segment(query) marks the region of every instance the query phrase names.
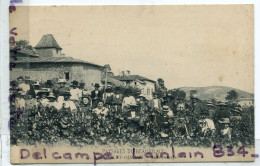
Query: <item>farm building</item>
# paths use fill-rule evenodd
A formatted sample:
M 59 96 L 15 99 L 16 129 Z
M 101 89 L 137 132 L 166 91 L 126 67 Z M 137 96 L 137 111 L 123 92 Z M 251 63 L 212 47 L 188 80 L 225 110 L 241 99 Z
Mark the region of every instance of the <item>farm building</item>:
M 65 79 L 70 82 L 74 80 L 85 83 L 86 88 L 93 89 L 93 84 L 97 83 L 101 84 L 101 78 L 102 66 L 95 64 L 82 60 L 76 59 L 65 55 L 61 53 L 62 48 L 59 45 L 51 33 L 46 35 L 44 35 L 35 47 L 30 49 L 26 48 L 23 48 L 15 54 L 12 52 L 10 52 L 11 56 L 10 61 L 13 67 L 10 73 L 10 80 L 14 80 L 20 76 L 30 76 L 31 79 L 36 81 L 43 82 L 48 80 L 61 79 Z
M 131 75 L 129 70 L 125 73 L 124 71 L 124 74 L 118 76 L 114 76 L 114 78 L 121 81 L 125 87 L 131 87 L 129 86 L 140 89 L 142 94 L 146 96 L 146 98 L 150 99 L 152 98 L 152 94 L 155 90 L 156 85 L 156 81 L 150 79 L 139 75 Z

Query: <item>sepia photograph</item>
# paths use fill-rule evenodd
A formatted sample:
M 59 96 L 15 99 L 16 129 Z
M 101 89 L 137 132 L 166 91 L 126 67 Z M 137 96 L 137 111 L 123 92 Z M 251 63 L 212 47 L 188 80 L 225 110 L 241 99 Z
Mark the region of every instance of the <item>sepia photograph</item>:
M 254 5 L 124 5 L 101 6 L 17 6 L 9 13 L 10 21 L 10 116 L 9 125 L 10 130 L 11 164 L 31 163 L 110 163 L 197 162 L 220 161 L 254 161 L 255 140 L 254 105 Z

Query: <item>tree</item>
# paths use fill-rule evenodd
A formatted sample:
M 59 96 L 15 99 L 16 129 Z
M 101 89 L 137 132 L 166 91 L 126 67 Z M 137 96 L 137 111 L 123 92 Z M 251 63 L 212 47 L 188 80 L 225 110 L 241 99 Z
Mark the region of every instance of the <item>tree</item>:
M 106 70 L 108 72 L 112 71 L 111 70 L 110 64 L 106 64 L 105 66 L 104 64 L 104 70 Z
M 234 90 L 229 90 L 231 91 L 227 92 L 227 95 L 225 99 L 230 102 L 233 102 L 237 100 L 238 98 L 238 93 Z
M 195 95 L 193 94 L 197 94 L 197 90 L 190 90 L 190 96 Z
M 102 69 L 102 78 L 105 79 L 106 77 L 106 73 L 107 75 L 110 71 L 111 73 L 111 68 L 109 64 L 107 64 L 103 66 Z
M 164 86 L 164 80 L 162 78 L 158 78 L 157 81 L 159 86 L 163 88 Z
M 162 90 L 166 90 L 168 88 L 165 87 L 164 80 L 162 78 L 158 78 L 157 80 L 158 88 Z
M 176 99 L 185 99 L 186 98 L 186 94 L 185 91 L 184 91 L 180 89 L 172 89 L 174 90 L 170 90 L 171 95 Z
M 155 91 L 160 95 L 157 96 L 161 97 L 165 96 L 167 91 L 167 89 L 164 84 L 164 80 L 162 78 L 158 78 L 157 80 L 156 89 Z
M 20 41 L 16 41 L 16 44 L 17 48 L 31 48 L 32 50 L 32 46 L 28 44 L 30 43 L 26 40 L 18 40 Z

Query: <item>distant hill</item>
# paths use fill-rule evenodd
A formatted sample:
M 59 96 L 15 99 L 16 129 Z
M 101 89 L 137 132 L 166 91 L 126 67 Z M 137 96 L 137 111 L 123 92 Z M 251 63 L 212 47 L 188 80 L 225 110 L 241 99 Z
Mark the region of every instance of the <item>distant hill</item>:
M 190 90 L 196 90 L 197 92 L 198 97 L 202 100 L 209 100 L 214 98 L 219 101 L 225 101 L 225 97 L 227 96 L 227 92 L 231 91 L 229 90 L 234 90 L 239 94 L 239 98 L 253 98 L 254 96 L 254 94 L 250 93 L 234 88 L 223 86 L 209 86 L 207 87 L 182 87 L 178 88 L 186 92 L 186 98 L 189 98 L 190 92 Z

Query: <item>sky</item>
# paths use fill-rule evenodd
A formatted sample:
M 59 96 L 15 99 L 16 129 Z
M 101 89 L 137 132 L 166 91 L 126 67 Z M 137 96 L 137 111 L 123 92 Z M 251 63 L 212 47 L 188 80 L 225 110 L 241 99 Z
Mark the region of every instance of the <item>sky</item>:
M 165 84 L 168 89 L 183 87 L 226 86 L 237 88 L 249 92 L 254 92 L 254 28 L 253 5 L 182 5 L 171 6 L 167 6 L 59 6 L 37 7 L 17 7 L 17 11 L 10 15 L 10 28 L 17 27 L 17 33 L 16 40 L 28 40 L 32 46 L 36 45 L 44 34 L 53 34 L 59 45 L 63 48 L 62 51 L 67 56 L 85 60 L 99 65 L 110 64 L 113 72 L 116 76 L 121 70 L 130 70 L 132 74 L 138 74 L 154 80 L 161 78 L 165 79 Z

